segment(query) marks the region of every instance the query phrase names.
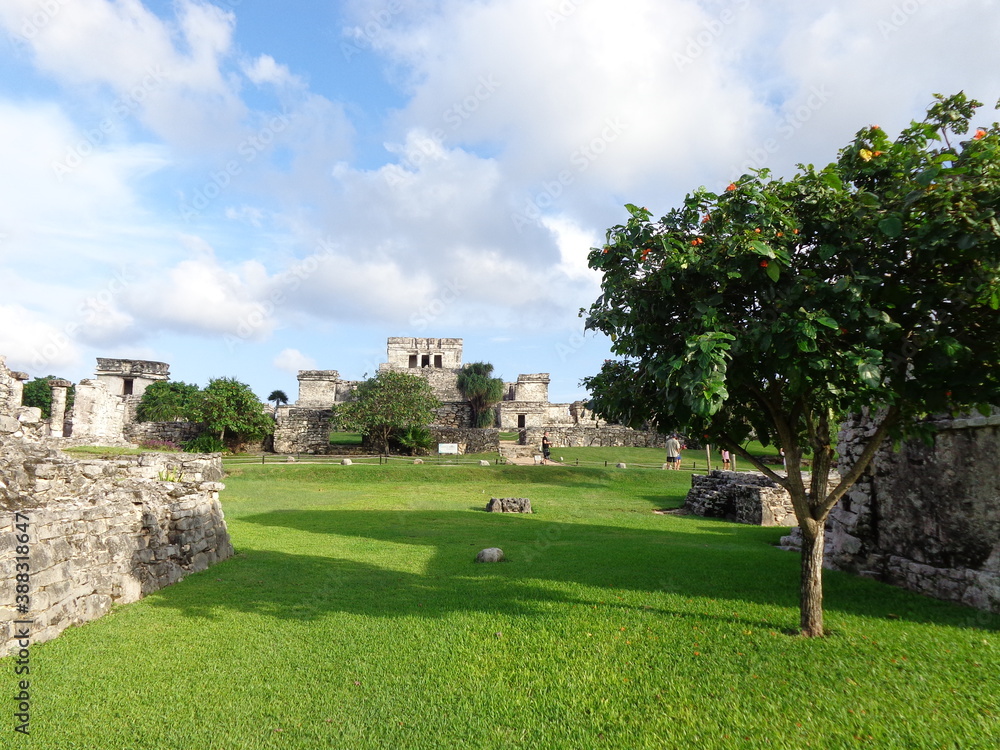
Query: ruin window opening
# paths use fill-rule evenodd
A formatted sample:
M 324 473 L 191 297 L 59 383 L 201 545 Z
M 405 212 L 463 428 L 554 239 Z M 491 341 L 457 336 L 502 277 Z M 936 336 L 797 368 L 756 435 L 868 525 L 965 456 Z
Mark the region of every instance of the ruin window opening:
M 425 367 L 425 368 L 430 366 L 430 355 L 422 355 L 421 360 L 421 367 Z
M 442 355 L 438 354 L 439 355 L 434 355 L 434 367 L 438 369 L 443 368 L 443 359 Z
M 517 423 L 518 429 L 522 429 L 526 427 L 526 414 L 519 414 L 517 417 Z
M 416 368 L 418 359 L 417 354 L 412 354 L 414 355 L 409 355 L 409 362 L 408 364 L 409 368 Z
M 123 381 L 123 395 L 128 396 L 133 395 L 134 387 L 134 379 L 130 378 L 125 378 Z

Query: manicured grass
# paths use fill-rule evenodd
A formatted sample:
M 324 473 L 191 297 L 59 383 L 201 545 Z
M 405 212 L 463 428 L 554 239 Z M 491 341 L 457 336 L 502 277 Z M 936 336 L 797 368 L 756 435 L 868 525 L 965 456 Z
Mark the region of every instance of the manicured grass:
M 361 446 L 364 437 L 359 433 L 341 432 L 334 431 L 330 433 L 329 443 L 333 445 Z
M 650 512 L 680 504 L 691 478 L 684 472 L 557 467 L 354 466 L 240 466 L 227 480 L 223 500 L 237 557 L 32 650 L 33 738 L 35 745 L 48 748 L 666 748 L 994 748 L 1000 724 L 1000 618 L 841 574 L 826 574 L 827 639 L 809 641 L 796 636 L 798 559 L 771 546 L 783 532 Z M 490 496 L 529 496 L 536 512 L 529 516 L 484 514 Z M 491 566 L 472 563 L 477 550 L 502 546 L 511 562 Z

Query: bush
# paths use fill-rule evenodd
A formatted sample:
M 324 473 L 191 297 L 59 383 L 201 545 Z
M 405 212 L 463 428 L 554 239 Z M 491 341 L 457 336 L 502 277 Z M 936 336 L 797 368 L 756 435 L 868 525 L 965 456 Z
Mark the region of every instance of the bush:
M 402 449 L 406 450 L 412 455 L 426 455 L 434 445 L 434 441 L 432 435 L 426 428 L 419 426 L 410 426 L 399 433 L 396 437 L 396 441 Z
M 222 440 L 217 436 L 209 433 L 203 433 L 197 437 L 184 443 L 184 450 L 193 453 L 219 453 L 226 452 L 226 447 Z

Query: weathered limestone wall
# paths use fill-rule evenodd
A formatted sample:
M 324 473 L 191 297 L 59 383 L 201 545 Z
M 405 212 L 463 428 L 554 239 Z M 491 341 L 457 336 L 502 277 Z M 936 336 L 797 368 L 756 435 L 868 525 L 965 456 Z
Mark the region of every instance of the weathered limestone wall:
M 338 401 L 338 385 L 340 381 L 339 371 L 334 370 L 325 371 L 298 371 L 298 398 L 294 405 L 301 407 L 328 409 Z
M 14 620 L 32 620 L 31 642 L 48 641 L 69 626 L 95 619 L 106 613 L 113 603 L 129 603 L 233 554 L 218 496 L 222 471 L 220 457 L 177 454 L 147 454 L 112 460 L 75 460 L 49 446 L 47 441 L 34 444 L 7 432 L 0 423 L 0 656 L 13 650 Z M 16 611 L 16 557 L 26 556 L 30 567 L 27 613 Z M 15 540 L 16 524 L 26 524 L 28 544 Z M 183 481 L 160 481 L 160 477 L 172 477 Z
M 390 368 L 397 369 L 423 368 L 425 360 L 428 367 L 456 370 L 462 367 L 463 340 L 459 338 L 434 338 L 390 337 L 387 342 L 387 363 Z
M 0 413 L 13 416 L 18 408 L 22 406 L 23 390 L 23 384 L 29 377 L 26 373 L 7 370 L 4 356 L 0 354 Z
M 548 405 L 544 403 L 516 401 L 502 401 L 498 406 L 500 417 L 500 428 L 506 430 L 515 430 L 521 428 L 521 417 L 523 417 L 523 427 L 530 428 L 540 428 L 548 424 Z
M 112 392 L 104 382 L 92 379 L 84 379 L 76 387 L 76 395 L 72 412 L 72 427 L 71 436 L 76 439 L 86 439 L 108 443 L 120 443 L 124 441 L 124 430 L 129 414 L 127 400 Z
M 180 446 L 184 443 L 197 437 L 202 429 L 202 424 L 179 421 L 169 422 L 139 422 L 130 423 L 125 426 L 125 437 L 129 442 L 140 445 L 149 441 L 168 441 Z
M 434 425 L 455 428 L 470 428 L 472 424 L 472 412 L 471 407 L 468 402 L 456 401 L 444 402 L 435 412 Z
M 889 445 L 879 452 L 865 475 L 832 512 L 827 526 L 826 563 L 829 567 L 865 575 L 924 594 L 1000 613 L 1000 412 L 991 416 L 941 421 L 932 447 L 919 442 L 906 442 L 897 453 Z M 850 462 L 864 449 L 861 440 L 872 432 L 871 424 L 857 419 L 842 426 L 837 446 Z M 782 542 L 794 546 L 795 538 L 786 537 Z
M 594 427 L 579 425 L 576 426 L 536 427 L 527 429 L 522 432 L 521 445 L 541 445 L 542 434 L 547 430 L 554 447 L 586 447 L 590 446 L 611 447 L 646 447 L 665 448 L 666 436 L 655 432 L 645 432 L 619 426 L 610 426 Z
M 325 454 L 330 452 L 330 441 L 332 409 L 303 408 L 287 406 L 282 406 L 277 409 L 273 446 L 274 452 L 282 454 L 300 453 L 315 454 Z
M 691 488 L 685 500 L 685 509 L 696 515 L 721 518 L 751 525 L 766 526 L 795 526 L 797 523 L 789 494 L 765 475 L 757 473 L 714 470 L 707 475 L 693 475 Z
M 536 402 L 544 404 L 548 404 L 548 389 L 550 378 L 548 373 L 539 373 L 537 374 L 520 374 L 515 385 L 513 401 L 526 402 Z
M 139 398 L 147 387 L 154 382 L 169 380 L 169 365 L 162 362 L 151 361 L 97 358 L 96 380 L 105 384 L 109 392 L 115 395 L 133 395 Z
M 435 443 L 453 443 L 458 444 L 459 454 L 499 452 L 499 430 L 491 428 L 466 428 L 462 429 L 433 426 L 428 428 Z

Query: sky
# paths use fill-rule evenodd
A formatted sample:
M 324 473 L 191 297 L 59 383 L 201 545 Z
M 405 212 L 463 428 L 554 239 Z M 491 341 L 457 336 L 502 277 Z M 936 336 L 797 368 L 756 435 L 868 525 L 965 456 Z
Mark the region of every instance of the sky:
M 79 380 L 93 375 L 97 356 L 169 362 L 173 379 L 205 386 L 212 377 L 237 377 L 263 398 L 276 388 L 296 399 L 298 369 L 335 369 L 347 380 L 375 374 L 390 336 L 462 337 L 466 362 L 487 361 L 508 382 L 521 373 L 549 372 L 553 403 L 586 397 L 580 382 L 609 357 L 609 340 L 586 331 L 579 313 L 598 297 L 600 278 L 587 268 L 587 253 L 626 218 L 625 202 L 664 214 L 700 185 L 716 190 L 753 168 L 791 176 L 799 163 L 827 164 L 864 127 L 877 123 L 891 135 L 924 113 L 934 94 L 964 92 L 984 102 L 983 123 L 999 119 L 992 108 L 1000 96 L 1000 0 L 347 0 L 343 2 L 236 0 L 0 0 L 0 351 L 12 369 Z

